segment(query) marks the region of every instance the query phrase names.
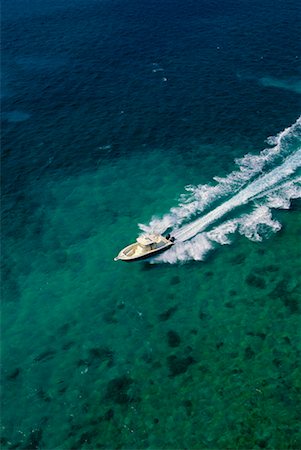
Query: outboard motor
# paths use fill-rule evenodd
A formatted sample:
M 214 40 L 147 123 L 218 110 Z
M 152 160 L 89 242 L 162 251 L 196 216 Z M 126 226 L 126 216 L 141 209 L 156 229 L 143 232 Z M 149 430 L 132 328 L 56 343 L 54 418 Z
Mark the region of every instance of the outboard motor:
M 170 238 L 170 234 L 168 234 L 164 237 L 167 237 L 165 238 L 169 240 Z
M 173 242 L 175 241 L 175 237 L 170 237 L 170 241 Z

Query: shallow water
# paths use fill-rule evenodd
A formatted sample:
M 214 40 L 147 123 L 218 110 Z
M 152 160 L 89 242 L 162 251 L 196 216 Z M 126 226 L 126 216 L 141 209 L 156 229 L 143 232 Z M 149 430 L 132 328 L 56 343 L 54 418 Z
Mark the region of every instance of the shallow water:
M 183 258 L 167 252 L 160 259 L 134 264 L 114 263 L 117 252 L 141 233 L 138 224 L 176 231 L 206 215 L 275 169 L 300 152 L 300 133 L 279 142 L 279 133 L 294 126 L 300 114 L 300 97 L 297 90 L 300 49 L 295 36 L 297 3 L 244 5 L 187 2 L 142 3 L 100 2 L 27 2 L 26 7 L 17 1 L 4 3 L 3 36 L 3 58 L 4 86 L 3 99 L 2 304 L 2 446 L 9 449 L 182 448 L 266 448 L 297 449 L 301 447 L 300 424 L 300 247 L 301 209 L 298 191 L 300 172 L 298 167 L 278 184 L 270 184 L 268 194 L 256 191 L 257 198 L 231 209 L 191 238 Z M 280 143 L 280 155 L 261 168 L 247 160 L 248 177 L 236 186 L 220 181 L 240 169 L 235 160 L 249 153 L 257 156 L 266 148 L 272 149 Z M 278 141 L 264 142 L 268 137 L 278 135 Z M 202 252 L 205 240 L 211 245 Z

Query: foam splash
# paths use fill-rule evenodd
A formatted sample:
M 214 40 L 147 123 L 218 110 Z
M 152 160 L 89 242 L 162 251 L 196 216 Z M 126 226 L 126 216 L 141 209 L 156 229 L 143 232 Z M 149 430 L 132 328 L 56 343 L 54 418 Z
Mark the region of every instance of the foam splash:
M 274 147 L 265 149 L 258 155 L 248 154 L 235 162 L 239 165 L 239 170 L 233 172 L 224 178 L 214 177 L 216 185 L 190 186 L 186 188 L 187 193 L 181 197 L 179 205 L 161 218 L 153 218 L 149 225 L 140 225 L 141 229 L 146 232 L 162 233 L 170 228 L 174 228 L 172 234 L 177 238 L 177 243 L 168 251 L 154 259 L 154 261 L 169 262 L 186 261 L 190 259 L 199 260 L 204 259 L 205 255 L 218 244 L 222 245 L 231 243 L 230 236 L 237 232 L 254 241 L 259 241 L 273 233 L 279 231 L 281 224 L 272 218 L 271 208 L 289 209 L 291 200 L 301 197 L 301 177 L 296 176 L 298 170 L 301 166 L 301 116 L 295 123 L 281 132 L 277 136 L 268 138 L 268 143 Z M 226 221 L 211 229 L 217 221 L 221 221 L 224 216 L 241 206 L 253 204 L 253 211 Z M 201 217 L 182 225 L 187 220 L 209 208 L 211 209 Z
M 215 185 L 210 184 L 194 186 L 190 185 L 185 187 L 186 193 L 181 195 L 178 206 L 171 208 L 170 212 L 165 215 L 161 218 L 153 217 L 148 225 L 139 224 L 139 228 L 144 232 L 153 233 L 163 233 L 170 228 L 178 228 L 181 224 L 194 216 L 204 211 L 220 200 L 239 191 L 253 179 L 257 176 L 262 173 L 265 168 L 270 165 L 278 159 L 285 156 L 293 144 L 293 140 L 299 140 L 301 133 L 301 116 L 292 126 L 285 129 L 276 136 L 267 138 L 267 143 L 274 147 L 263 149 L 259 155 L 246 154 L 244 157 L 234 160 L 239 169 L 232 172 L 224 178 L 218 177 L 214 177 Z
M 264 198 L 266 204 L 269 208 L 280 209 L 289 209 L 292 200 L 296 199 L 301 197 L 301 177 L 296 177 L 296 179 L 285 182 L 268 191 L 258 195 L 256 199 L 260 200 Z
M 207 237 L 205 233 L 196 236 L 189 241 L 185 242 L 179 242 L 171 248 L 171 249 L 152 259 L 152 263 L 164 262 L 173 264 L 179 262 L 184 262 L 189 260 L 202 261 L 205 257 L 209 251 L 213 250 L 214 246 L 212 242 Z

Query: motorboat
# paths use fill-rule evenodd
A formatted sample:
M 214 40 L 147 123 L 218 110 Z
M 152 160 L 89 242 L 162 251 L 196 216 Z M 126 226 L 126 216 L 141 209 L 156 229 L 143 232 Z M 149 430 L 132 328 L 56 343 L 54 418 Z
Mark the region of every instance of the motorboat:
M 114 261 L 120 260 L 128 262 L 136 261 L 148 258 L 164 251 L 170 248 L 174 244 L 175 238 L 169 235 L 165 236 L 157 234 L 143 234 L 137 238 L 136 242 L 129 245 L 120 251 L 118 255 L 114 259 Z

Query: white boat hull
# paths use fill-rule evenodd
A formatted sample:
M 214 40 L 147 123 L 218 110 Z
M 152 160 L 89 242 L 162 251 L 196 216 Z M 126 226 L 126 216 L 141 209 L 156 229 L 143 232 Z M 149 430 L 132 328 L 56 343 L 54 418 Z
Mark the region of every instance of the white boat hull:
M 137 242 L 129 245 L 119 252 L 118 256 L 114 258 L 114 261 L 121 260 L 126 262 L 130 262 L 137 261 L 149 258 L 167 250 L 173 245 L 174 245 L 174 241 L 159 235 L 157 238 L 157 242 L 153 243 L 152 245 L 143 247 Z

